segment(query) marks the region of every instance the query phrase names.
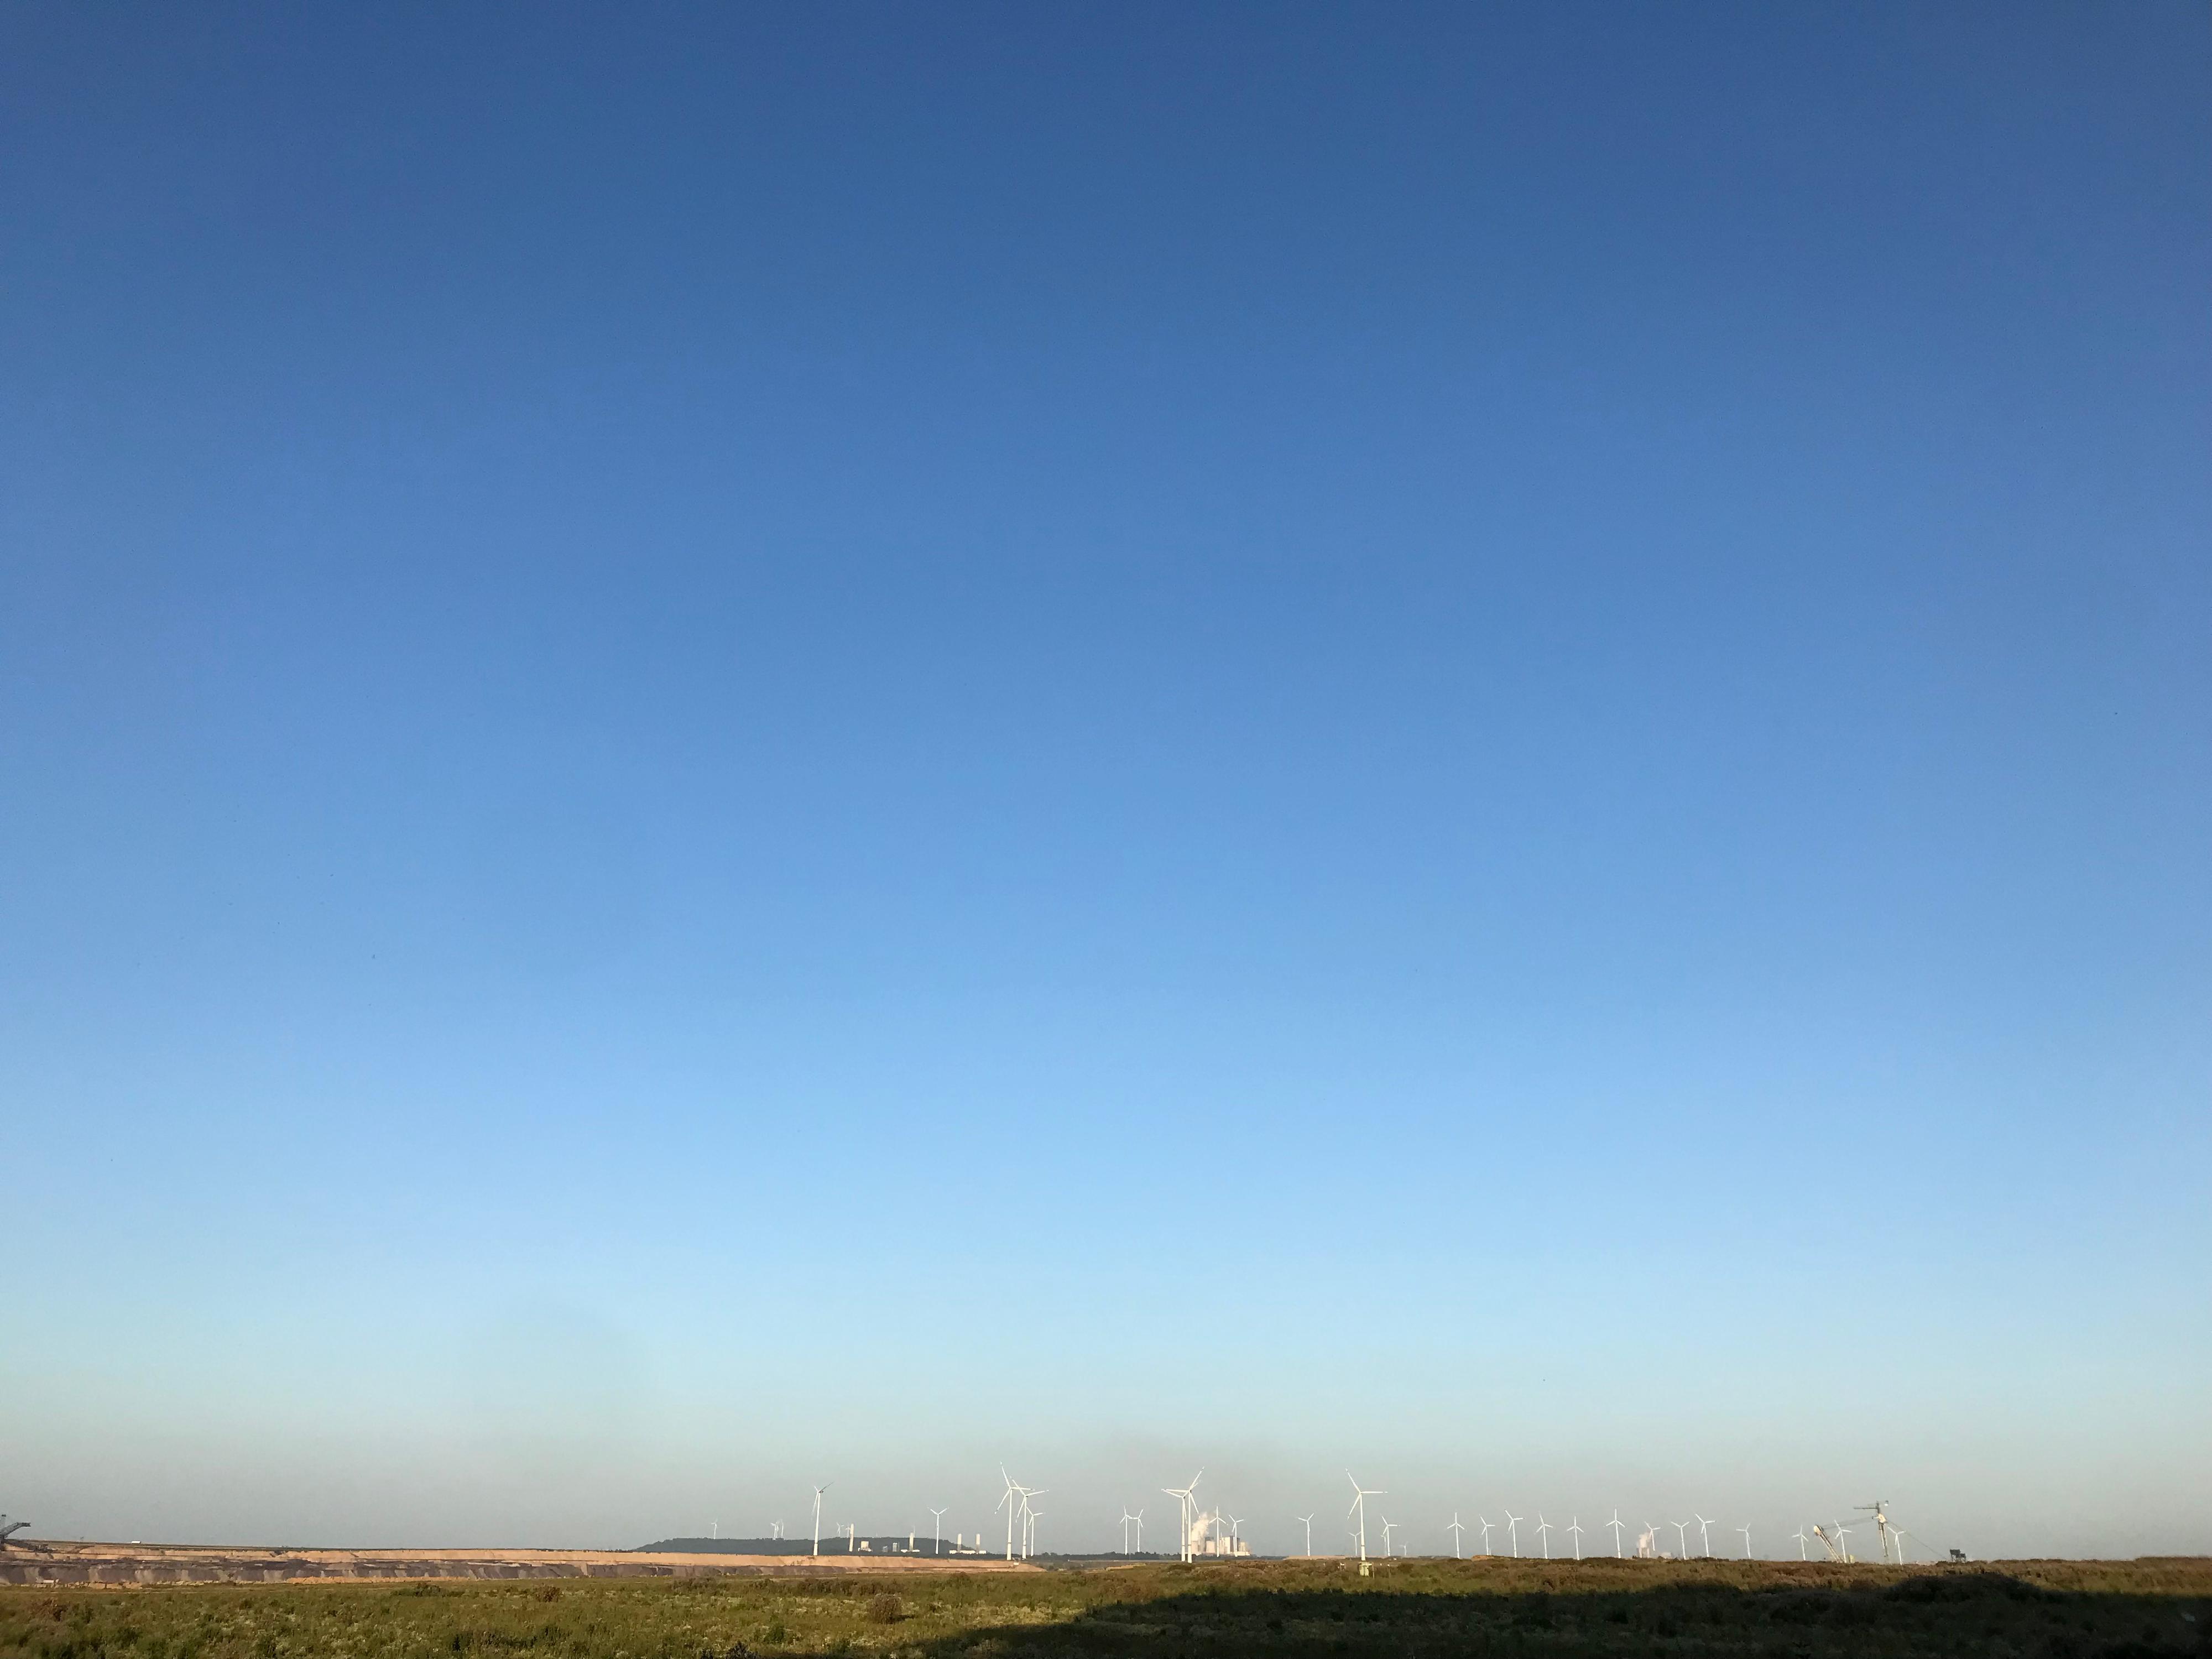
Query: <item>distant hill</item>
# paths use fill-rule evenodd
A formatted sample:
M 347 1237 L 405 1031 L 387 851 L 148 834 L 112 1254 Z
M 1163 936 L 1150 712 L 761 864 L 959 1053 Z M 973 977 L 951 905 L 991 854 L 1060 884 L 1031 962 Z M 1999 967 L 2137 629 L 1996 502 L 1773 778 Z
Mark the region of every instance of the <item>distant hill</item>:
M 756 1555 L 807 1555 L 813 1551 L 811 1538 L 666 1538 L 639 1547 L 639 1553 L 722 1553 Z M 849 1553 L 878 1555 L 929 1555 L 933 1552 L 931 1540 L 927 1534 L 915 1535 L 910 1550 L 908 1534 L 863 1536 L 854 1540 Z M 848 1553 L 848 1540 L 842 1533 L 834 1537 L 824 1535 L 820 1548 L 823 1555 Z M 952 1544 L 946 1540 L 942 1553 L 948 1558 L 957 1553 Z

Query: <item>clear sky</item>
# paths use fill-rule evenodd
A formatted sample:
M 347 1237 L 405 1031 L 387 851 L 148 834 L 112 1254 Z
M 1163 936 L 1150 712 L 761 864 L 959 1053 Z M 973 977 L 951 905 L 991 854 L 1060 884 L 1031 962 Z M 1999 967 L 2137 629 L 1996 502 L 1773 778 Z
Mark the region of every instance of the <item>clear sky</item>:
M 1199 1468 L 1262 1548 L 1335 1544 L 1348 1464 L 1428 1549 L 1451 1511 L 1753 1522 L 1757 1548 L 1879 1496 L 1931 1548 L 2125 1553 L 2212 1549 L 2212 20 L 2202 6 L 133 7 L 50 4 L 0 16 L 0 1499 L 48 1535 L 318 1542 L 618 1543 L 805 1520 L 810 1482 L 864 1531 L 986 1525 L 1000 1461 L 1040 1487 L 1046 1546 L 1106 1546 L 1117 1515 Z

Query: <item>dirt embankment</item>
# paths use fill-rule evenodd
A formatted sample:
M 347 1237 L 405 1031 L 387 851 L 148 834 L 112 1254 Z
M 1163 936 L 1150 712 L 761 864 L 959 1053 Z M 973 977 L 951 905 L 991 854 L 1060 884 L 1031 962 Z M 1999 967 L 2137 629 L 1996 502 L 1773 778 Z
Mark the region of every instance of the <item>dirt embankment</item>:
M 215 1546 L 154 1546 L 108 1543 L 14 1543 L 0 1553 L 0 1584 L 157 1584 L 190 1583 L 579 1577 L 599 1579 L 708 1577 L 795 1577 L 940 1571 L 1006 1573 L 1042 1571 L 1027 1564 L 985 1557 L 750 1556 L 723 1553 L 684 1554 L 613 1551 L 501 1549 L 304 1549 Z

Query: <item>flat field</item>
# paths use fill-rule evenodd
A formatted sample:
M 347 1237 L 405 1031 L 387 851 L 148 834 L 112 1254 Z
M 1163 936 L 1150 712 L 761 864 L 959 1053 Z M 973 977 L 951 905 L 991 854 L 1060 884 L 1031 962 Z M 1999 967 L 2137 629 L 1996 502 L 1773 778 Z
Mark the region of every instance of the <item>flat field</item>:
M 1794 1659 L 1981 1655 L 2038 1659 L 2212 1659 L 2212 1559 L 2028 1563 L 1905 1569 L 1759 1562 L 1401 1560 L 1377 1564 L 1370 1578 L 1335 1560 L 1175 1565 L 1046 1573 L 637 1580 L 0 1588 L 0 1654 L 53 1659 L 744 1659 L 749 1656 L 881 1655 L 886 1659 L 1048 1659 L 1048 1656 L 1792 1656 Z

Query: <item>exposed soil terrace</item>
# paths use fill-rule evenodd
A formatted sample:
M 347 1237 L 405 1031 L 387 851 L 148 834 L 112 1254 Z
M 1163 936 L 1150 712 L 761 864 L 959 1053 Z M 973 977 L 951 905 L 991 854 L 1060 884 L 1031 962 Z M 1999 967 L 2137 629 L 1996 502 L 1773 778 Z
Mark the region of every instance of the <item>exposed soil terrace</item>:
M 619 1579 L 707 1577 L 790 1577 L 943 1571 L 999 1573 L 1042 1571 L 1030 1564 L 982 1556 L 936 1557 L 827 1554 L 819 1556 L 655 1553 L 618 1551 L 533 1549 L 326 1549 L 43 1541 L 0 1549 L 0 1584 L 161 1584 L 193 1583 L 271 1583 L 302 1580 L 523 1579 L 556 1577 Z

